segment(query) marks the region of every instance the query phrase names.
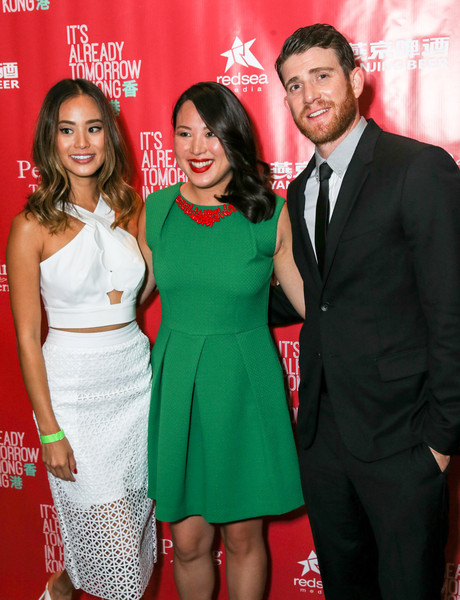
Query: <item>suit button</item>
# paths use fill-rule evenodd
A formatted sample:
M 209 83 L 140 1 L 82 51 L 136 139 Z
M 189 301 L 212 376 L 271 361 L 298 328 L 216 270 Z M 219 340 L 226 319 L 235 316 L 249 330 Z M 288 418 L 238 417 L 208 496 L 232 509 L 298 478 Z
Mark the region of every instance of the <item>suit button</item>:
M 321 352 L 319 352 L 315 355 L 317 355 L 317 358 L 321 358 L 322 356 Z
M 321 311 L 326 312 L 328 311 L 329 307 L 329 303 L 325 302 L 327 303 L 322 304 L 321 307 Z

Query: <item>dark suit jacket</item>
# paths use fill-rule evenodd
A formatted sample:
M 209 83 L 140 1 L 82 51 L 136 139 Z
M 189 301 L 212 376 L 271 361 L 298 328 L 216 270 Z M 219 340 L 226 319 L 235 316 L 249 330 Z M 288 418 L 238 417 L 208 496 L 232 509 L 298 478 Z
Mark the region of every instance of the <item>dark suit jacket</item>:
M 345 174 L 328 230 L 324 277 L 321 281 L 304 218 L 304 187 L 315 163 L 313 158 L 307 167 L 289 186 L 287 200 L 293 231 L 294 256 L 305 284 L 306 318 L 300 334 L 300 373 L 298 428 L 300 444 L 307 449 L 314 439 L 323 368 L 330 400 L 344 443 L 356 457 L 369 461 L 387 456 L 422 442 L 447 455 L 458 451 L 460 436 L 460 175 L 458 167 L 448 154 L 440 148 L 384 132 L 370 119 Z

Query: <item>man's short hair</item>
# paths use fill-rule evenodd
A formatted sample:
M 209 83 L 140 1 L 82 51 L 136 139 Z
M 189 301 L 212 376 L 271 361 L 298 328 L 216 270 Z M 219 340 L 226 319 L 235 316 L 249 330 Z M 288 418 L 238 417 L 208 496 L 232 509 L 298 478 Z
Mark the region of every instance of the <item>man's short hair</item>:
M 333 49 L 337 57 L 339 63 L 346 77 L 356 66 L 354 55 L 351 46 L 344 36 L 332 26 L 327 24 L 314 24 L 314 25 L 302 27 L 298 29 L 284 42 L 281 52 L 276 61 L 275 67 L 282 83 L 284 84 L 281 72 L 281 68 L 286 60 L 293 55 L 300 54 L 314 47 L 329 48 Z

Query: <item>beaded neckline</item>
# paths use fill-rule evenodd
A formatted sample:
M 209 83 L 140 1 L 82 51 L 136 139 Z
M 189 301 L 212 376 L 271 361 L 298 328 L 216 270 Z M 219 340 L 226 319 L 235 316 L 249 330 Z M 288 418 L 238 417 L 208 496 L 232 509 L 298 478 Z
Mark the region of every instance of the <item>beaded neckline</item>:
M 212 227 L 214 223 L 219 221 L 232 214 L 237 210 L 232 204 L 226 204 L 210 209 L 202 208 L 191 204 L 178 195 L 175 201 L 181 210 L 194 221 L 198 224 Z

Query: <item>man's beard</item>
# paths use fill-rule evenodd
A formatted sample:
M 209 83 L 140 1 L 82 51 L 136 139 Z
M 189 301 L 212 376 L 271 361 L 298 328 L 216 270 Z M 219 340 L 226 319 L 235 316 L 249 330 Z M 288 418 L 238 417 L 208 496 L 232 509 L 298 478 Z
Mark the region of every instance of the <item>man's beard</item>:
M 304 114 L 311 109 L 306 106 L 302 111 L 300 117 L 295 118 L 296 125 L 304 136 L 311 140 L 315 145 L 319 145 L 333 142 L 340 138 L 349 128 L 353 122 L 357 113 L 356 100 L 351 85 L 348 81 L 346 97 L 344 101 L 339 105 L 331 101 L 328 102 L 320 100 L 315 104 L 318 111 L 322 108 L 329 108 L 335 111 L 334 120 L 323 127 L 316 128 L 313 124 L 311 128 L 308 123 L 308 118 Z

